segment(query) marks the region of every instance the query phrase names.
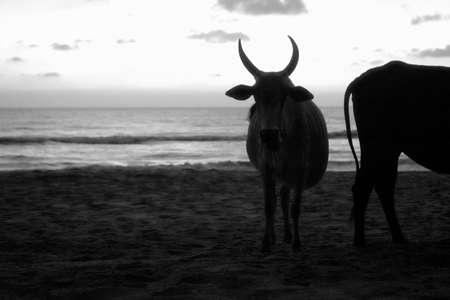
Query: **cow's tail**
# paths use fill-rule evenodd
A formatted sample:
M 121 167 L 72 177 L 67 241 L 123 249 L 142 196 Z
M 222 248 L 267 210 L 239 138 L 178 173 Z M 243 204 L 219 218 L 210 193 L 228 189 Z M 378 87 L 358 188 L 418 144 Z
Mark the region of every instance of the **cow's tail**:
M 346 132 L 349 144 L 356 164 L 356 172 L 358 172 L 360 168 L 358 159 L 353 143 L 352 138 L 352 134 L 350 121 L 349 110 L 349 104 L 350 96 L 352 93 L 353 88 L 355 84 L 354 80 L 347 88 L 345 93 L 344 102 L 344 112 L 346 128 Z
M 345 93 L 344 100 L 344 112 L 346 127 L 346 131 L 348 140 L 356 165 L 356 173 L 358 174 L 360 168 L 357 155 L 353 144 L 350 120 L 349 109 L 349 105 L 350 95 L 352 94 L 354 85 L 355 85 L 355 81 L 353 81 L 347 88 Z M 353 204 L 351 213 L 349 218 L 349 222 L 353 222 L 353 221 L 355 217 L 355 197 L 353 197 Z

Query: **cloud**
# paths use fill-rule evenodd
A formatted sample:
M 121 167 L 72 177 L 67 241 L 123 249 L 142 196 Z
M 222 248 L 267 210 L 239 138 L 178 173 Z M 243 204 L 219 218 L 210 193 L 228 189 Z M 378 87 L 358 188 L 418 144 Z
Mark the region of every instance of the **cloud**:
M 45 78 L 56 77 L 60 77 L 61 75 L 60 73 L 54 72 L 49 72 L 45 73 L 41 73 L 36 75 L 39 77 Z
M 433 21 L 439 21 L 447 19 L 449 19 L 449 17 L 447 16 L 443 16 L 443 15 L 439 13 L 434 13 L 436 14 L 431 14 L 420 16 L 418 16 L 412 19 L 411 22 L 412 25 L 418 25 L 422 23 Z
M 276 14 L 281 15 L 297 15 L 303 13 L 307 13 L 306 7 L 302 0 L 234 0 L 217 0 L 217 5 L 221 7 L 230 12 L 235 12 L 242 13 L 248 15 L 272 15 Z
M 122 39 L 118 39 L 116 42 L 117 44 L 121 44 L 134 43 L 137 41 L 133 39 L 126 40 Z
M 19 57 L 15 56 L 17 57 L 13 57 L 6 60 L 9 62 L 23 62 L 23 59 Z
M 372 60 L 374 61 L 370 61 L 369 64 L 373 66 L 378 66 L 383 64 L 385 62 L 382 60 Z
M 78 39 L 74 41 L 76 44 L 81 43 L 90 43 L 93 41 L 90 39 L 84 39 L 86 40 L 80 39 Z
M 40 46 L 36 44 L 32 44 L 26 45 L 25 44 L 22 40 L 19 40 L 15 43 L 20 46 L 25 46 L 29 48 L 35 48 Z
M 425 57 L 441 58 L 444 57 L 450 57 L 450 44 L 444 48 L 440 48 L 428 49 L 420 51 L 421 50 L 416 49 L 412 49 L 412 53 L 416 56 L 424 58 Z
M 31 77 L 46 78 L 50 78 L 61 77 L 61 74 L 56 72 L 47 72 L 45 73 L 32 74 L 22 73 L 21 76 L 24 77 Z
M 356 67 L 363 66 L 369 66 L 374 67 L 379 66 L 384 64 L 384 61 L 380 59 L 376 60 L 372 60 L 370 61 L 366 60 L 362 60 L 356 61 L 350 64 L 350 66 Z
M 206 42 L 213 43 L 219 43 L 234 42 L 239 39 L 246 41 L 250 40 L 248 36 L 242 33 L 238 32 L 232 33 L 228 33 L 222 30 L 216 30 L 206 33 L 193 34 L 187 37 L 190 39 L 196 39 L 205 40 Z
M 53 43 L 51 46 L 53 50 L 62 51 L 68 51 L 78 49 L 78 47 L 76 46 L 72 46 L 65 44 Z

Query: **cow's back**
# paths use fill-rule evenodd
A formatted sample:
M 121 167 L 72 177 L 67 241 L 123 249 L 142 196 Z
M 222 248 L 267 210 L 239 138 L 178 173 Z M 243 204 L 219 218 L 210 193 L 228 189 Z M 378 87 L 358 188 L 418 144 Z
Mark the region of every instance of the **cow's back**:
M 432 170 L 446 173 L 450 172 L 450 68 L 411 65 L 400 62 L 392 62 L 380 67 L 372 69 L 363 74 L 352 83 L 353 103 L 355 118 L 361 143 L 361 147 L 384 148 L 392 147 L 406 154 L 418 163 Z

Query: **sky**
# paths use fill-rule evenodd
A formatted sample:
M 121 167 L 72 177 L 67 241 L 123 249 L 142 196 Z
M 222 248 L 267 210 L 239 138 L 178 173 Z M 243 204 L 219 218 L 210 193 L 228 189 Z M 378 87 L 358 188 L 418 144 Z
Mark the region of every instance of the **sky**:
M 253 63 L 262 71 L 278 71 L 283 69 L 291 59 L 292 47 L 287 35 L 291 36 L 297 43 L 300 53 L 299 63 L 291 78 L 294 84 L 303 86 L 315 95 L 314 101 L 320 106 L 342 106 L 344 90 L 352 80 L 368 69 L 396 60 L 417 64 L 450 66 L 450 7 L 447 0 L 197 0 L 0 0 L 0 107 L 131 107 L 174 106 L 250 106 L 253 100 L 241 102 L 225 96 L 225 91 L 239 84 L 252 85 L 255 81 L 242 64 L 238 54 L 238 39 L 242 40 L 244 50 Z

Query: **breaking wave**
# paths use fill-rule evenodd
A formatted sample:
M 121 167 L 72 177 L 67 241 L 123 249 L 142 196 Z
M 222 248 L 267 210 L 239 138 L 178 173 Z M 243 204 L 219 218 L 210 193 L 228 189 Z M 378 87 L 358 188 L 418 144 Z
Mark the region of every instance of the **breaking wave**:
M 331 139 L 347 139 L 347 133 L 344 129 L 343 131 L 339 131 L 333 132 L 328 133 L 328 138 Z M 353 138 L 357 138 L 358 136 L 358 134 L 356 130 L 352 130 L 351 133 Z
M 227 141 L 246 141 L 246 135 L 227 136 L 205 135 L 201 136 L 117 136 L 95 137 L 37 137 L 33 136 L 25 137 L 0 137 L 0 145 L 17 144 L 43 144 L 52 142 L 55 143 L 78 144 L 95 144 L 99 145 L 102 144 L 109 145 L 107 144 L 115 145 L 138 144 L 143 144 L 155 142 L 204 142 Z
M 200 135 L 180 136 L 176 135 L 172 136 L 127 136 L 118 135 L 114 136 L 89 137 L 87 136 L 63 137 L 26 136 L 0 137 L 0 145 L 29 144 L 61 143 L 70 144 L 115 145 L 138 144 L 143 144 L 159 142 L 209 142 L 232 141 L 245 141 L 247 136 L 245 135 L 231 135 L 227 136 L 215 135 Z M 330 139 L 347 139 L 346 131 L 340 131 L 338 132 L 330 132 L 328 135 Z M 357 132 L 352 130 L 352 136 L 357 138 Z

